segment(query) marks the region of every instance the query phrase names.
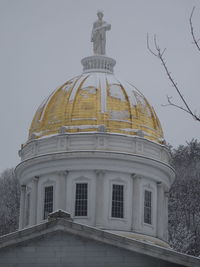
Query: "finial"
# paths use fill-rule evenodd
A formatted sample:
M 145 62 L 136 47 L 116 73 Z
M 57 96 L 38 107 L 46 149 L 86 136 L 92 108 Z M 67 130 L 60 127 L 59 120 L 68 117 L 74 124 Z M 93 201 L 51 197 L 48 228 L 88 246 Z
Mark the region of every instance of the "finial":
M 98 9 L 97 14 L 98 20 L 93 23 L 93 27 L 92 31 L 91 42 L 93 42 L 93 50 L 95 55 L 105 55 L 106 53 L 106 48 L 105 50 L 106 42 L 106 31 L 110 30 L 111 28 L 111 24 L 106 23 L 108 22 L 103 21 L 103 11 L 99 10 Z

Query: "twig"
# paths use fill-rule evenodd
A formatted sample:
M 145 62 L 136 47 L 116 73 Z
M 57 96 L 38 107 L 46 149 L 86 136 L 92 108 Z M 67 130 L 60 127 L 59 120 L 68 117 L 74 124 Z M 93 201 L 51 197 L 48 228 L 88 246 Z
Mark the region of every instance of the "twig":
M 168 78 L 172 84 L 182 101 L 185 107 L 185 108 L 176 104 L 175 104 L 171 101 L 171 97 L 167 97 L 168 103 L 167 105 L 170 105 L 180 109 L 190 114 L 195 120 L 200 121 L 200 116 L 197 116 L 191 109 L 184 98 L 179 89 L 177 84 L 174 80 L 174 79 L 171 75 L 170 71 L 169 71 L 164 58 L 163 56 L 166 50 L 166 48 L 162 50 L 160 48 L 157 42 L 157 39 L 155 34 L 154 37 L 154 41 L 155 51 L 154 51 L 150 48 L 149 41 L 149 37 L 147 33 L 147 48 L 150 52 L 152 54 L 160 60 L 164 68 Z
M 166 106 L 173 106 L 182 110 L 185 112 L 189 113 L 190 114 L 191 114 L 188 110 L 183 107 L 173 103 L 171 100 L 172 98 L 172 96 L 169 97 L 168 95 L 167 98 L 168 104 L 163 104 L 161 105 L 165 107 Z
M 193 12 L 194 14 L 195 7 L 193 7 L 190 17 L 189 21 L 190 23 L 190 27 L 191 33 L 194 43 L 199 51 L 200 51 L 200 47 L 198 43 L 199 43 L 200 39 L 199 37 L 198 41 L 196 37 L 195 38 L 194 30 L 192 22 Z

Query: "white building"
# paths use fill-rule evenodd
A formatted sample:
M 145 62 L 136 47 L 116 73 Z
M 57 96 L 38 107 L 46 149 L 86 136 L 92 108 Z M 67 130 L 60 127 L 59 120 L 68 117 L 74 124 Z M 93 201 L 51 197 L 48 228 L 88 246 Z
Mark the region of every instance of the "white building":
M 134 86 L 115 77 L 113 72 L 115 60 L 105 55 L 105 33 L 111 26 L 102 20 L 102 13 L 98 12 L 98 21 L 93 25 L 92 39 L 94 46 L 94 55 L 82 59 L 83 73 L 68 81 L 53 92 L 39 107 L 34 116 L 30 129 L 28 141 L 23 145 L 20 151 L 21 163 L 15 168 L 21 184 L 20 221 L 20 231 L 4 239 L 0 248 L 0 267 L 2 254 L 3 263 L 11 264 L 6 253 L 7 244 L 12 244 L 15 248 L 15 255 L 22 256 L 22 251 L 15 247 L 20 243 L 33 252 L 26 264 L 32 263 L 36 266 L 44 266 L 54 264 L 58 266 L 69 266 L 63 263 L 69 263 L 67 246 L 69 246 L 67 235 L 73 235 L 74 255 L 70 260 L 72 266 L 195 266 L 200 262 L 195 258 L 173 252 L 167 244 L 168 214 L 168 191 L 174 180 L 174 171 L 169 163 L 170 157 L 168 149 L 165 145 L 161 126 L 154 110 L 145 97 Z M 120 257 L 111 264 L 109 256 L 105 261 L 101 249 L 97 250 L 97 257 L 93 259 L 94 253 L 86 253 L 84 258 L 77 263 L 75 258 L 80 257 L 80 244 L 74 241 L 81 236 L 84 240 L 89 238 L 89 242 L 103 242 L 107 253 L 116 245 L 118 247 L 112 257 Z M 48 249 L 48 255 L 38 253 L 37 246 L 47 243 L 50 233 L 56 233 L 56 240 L 50 238 L 53 245 L 57 250 Z M 60 209 L 71 215 L 71 219 L 58 219 L 48 221 L 48 214 Z M 61 239 L 64 243 L 65 253 L 59 250 Z M 55 254 L 55 262 L 49 262 L 51 253 Z M 65 233 L 63 239 L 58 237 L 58 232 Z M 39 238 L 43 237 L 43 241 L 34 243 Z M 66 216 L 61 211 L 58 216 Z M 137 253 L 137 262 L 133 261 Z M 90 243 L 90 248 L 97 245 Z M 128 256 L 131 250 L 133 254 Z M 19 261 L 20 267 L 23 262 Z

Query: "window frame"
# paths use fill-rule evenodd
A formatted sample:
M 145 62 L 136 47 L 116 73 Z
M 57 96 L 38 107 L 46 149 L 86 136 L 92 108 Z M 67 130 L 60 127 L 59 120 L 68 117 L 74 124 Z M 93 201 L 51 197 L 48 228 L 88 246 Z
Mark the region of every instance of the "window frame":
M 74 218 L 78 219 L 82 219 L 87 218 L 89 217 L 90 207 L 90 184 L 87 178 L 85 179 L 81 177 L 81 179 L 76 180 L 74 184 L 74 188 L 73 193 L 74 197 L 73 214 Z M 87 184 L 87 215 L 75 215 L 76 213 L 76 189 L 78 184 Z
M 128 201 L 128 197 L 127 184 L 125 180 L 123 178 L 119 177 L 113 177 L 109 182 L 109 187 L 108 194 L 109 200 L 108 215 L 107 214 L 109 220 L 116 221 L 114 220 L 121 221 L 127 221 L 127 217 L 128 207 L 127 208 Z M 123 218 L 114 217 L 110 216 L 112 215 L 112 192 L 113 184 L 119 185 L 123 185 L 124 191 L 123 211 Z
M 125 197 L 124 191 L 125 193 L 125 188 L 124 184 L 120 183 L 113 182 L 111 186 L 111 192 L 112 190 L 111 195 L 111 212 L 110 214 L 111 218 L 118 219 L 124 219 L 125 217 L 125 211 L 124 207 Z M 113 198 L 114 186 L 118 186 L 122 187 L 122 193 L 123 191 L 122 197 L 123 195 L 122 206 L 122 217 L 113 216 Z M 115 200 L 116 203 L 119 200 Z M 118 211 L 119 213 L 121 212 L 119 211 Z
M 153 190 L 150 188 L 144 188 L 143 193 L 143 223 L 144 225 L 152 227 L 153 225 Z M 146 207 L 145 204 L 145 192 L 147 192 L 151 193 L 151 205 L 150 207 Z M 150 223 L 146 222 L 145 221 L 145 208 L 150 208 Z
M 42 220 L 46 220 L 48 219 L 48 215 L 46 219 L 44 215 L 45 209 L 44 211 L 45 205 L 45 189 L 48 187 L 53 187 L 53 199 L 52 203 L 53 201 L 52 205 L 53 203 L 52 212 L 53 212 L 55 208 L 55 183 L 51 182 L 53 183 L 46 182 L 48 183 L 44 183 L 43 185 L 42 196 L 42 204 L 43 202 L 42 209 Z

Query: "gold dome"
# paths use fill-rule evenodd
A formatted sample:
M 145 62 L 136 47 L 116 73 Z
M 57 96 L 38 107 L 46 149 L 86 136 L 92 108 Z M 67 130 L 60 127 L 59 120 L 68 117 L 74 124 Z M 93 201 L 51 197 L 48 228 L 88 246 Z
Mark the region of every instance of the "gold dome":
M 65 132 L 69 133 L 94 132 L 104 131 L 110 133 L 116 133 L 128 135 L 138 135 L 148 139 L 159 143 L 163 143 L 163 132 L 158 118 L 153 108 L 142 94 L 135 87 L 128 83 L 119 81 L 112 73 L 95 71 L 88 71 L 70 80 L 57 89 L 41 104 L 36 112 L 31 125 L 29 133 L 29 138 L 40 138 Z

